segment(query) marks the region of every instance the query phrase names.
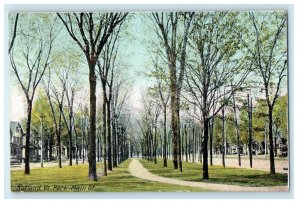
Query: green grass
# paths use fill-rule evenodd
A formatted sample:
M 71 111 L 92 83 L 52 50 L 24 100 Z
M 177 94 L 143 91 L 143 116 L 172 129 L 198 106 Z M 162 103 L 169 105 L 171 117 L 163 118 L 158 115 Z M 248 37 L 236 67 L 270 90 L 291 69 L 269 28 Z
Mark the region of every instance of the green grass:
M 22 184 L 23 190 L 29 191 L 35 189 L 39 192 L 43 192 L 47 191 L 52 192 L 58 191 L 65 192 L 73 192 L 82 191 L 87 192 L 91 191 L 104 192 L 135 192 L 140 191 L 144 192 L 149 191 L 165 191 L 172 192 L 176 191 L 180 192 L 197 191 L 204 191 L 203 189 L 197 188 L 173 185 L 144 180 L 132 176 L 128 171 L 128 166 L 131 160 L 127 160 L 105 177 L 105 176 L 98 177 L 98 182 L 90 181 L 87 176 L 88 172 L 88 164 L 80 165 L 66 166 L 62 168 L 52 167 L 47 168 L 31 169 L 31 175 L 24 175 L 24 170 L 16 171 L 11 171 L 11 191 L 18 191 L 18 186 Z M 99 169 L 98 174 L 103 169 L 102 164 L 98 164 L 97 169 Z M 73 187 L 78 186 L 77 190 Z M 23 188 L 26 186 L 31 186 L 27 188 Z M 44 188 L 48 186 L 50 188 Z
M 265 171 L 236 168 L 228 167 L 224 168 L 221 166 L 209 166 L 209 180 L 202 179 L 202 175 L 203 171 L 202 169 L 202 165 L 198 163 L 191 163 L 183 162 L 183 171 L 181 174 L 180 170 L 176 170 L 173 168 L 173 164 L 172 160 L 168 160 L 168 167 L 166 168 L 163 167 L 163 160 L 158 158 L 158 163 L 156 164 L 143 159 L 139 159 L 143 166 L 148 169 L 151 173 L 159 175 L 165 177 L 174 178 L 182 180 L 192 181 L 199 182 L 204 182 L 235 185 L 248 186 L 258 187 L 263 186 L 280 186 L 287 185 L 288 181 L 288 175 L 278 173 L 274 175 L 269 174 L 269 172 Z

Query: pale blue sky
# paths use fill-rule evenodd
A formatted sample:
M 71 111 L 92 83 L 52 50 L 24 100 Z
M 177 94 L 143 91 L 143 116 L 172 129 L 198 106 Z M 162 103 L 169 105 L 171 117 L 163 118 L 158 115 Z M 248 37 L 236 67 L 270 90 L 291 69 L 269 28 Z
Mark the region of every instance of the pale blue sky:
M 126 35 L 120 43 L 119 53 L 122 60 L 129 66 L 125 66 L 126 70 L 126 75 L 134 81 L 134 83 L 131 94 L 131 103 L 134 109 L 139 108 L 140 104 L 141 95 L 144 90 L 152 83 L 145 76 L 145 72 L 149 71 L 147 64 L 149 64 L 151 60 L 149 53 L 148 55 L 147 46 L 149 45 L 148 41 L 150 36 L 149 35 L 153 36 L 154 32 L 147 32 L 147 27 L 141 20 L 141 15 L 131 14 L 131 20 L 126 23 L 127 30 L 126 31 L 127 34 L 122 33 Z M 10 101 L 11 106 L 10 113 L 10 120 L 18 120 L 24 118 L 26 114 L 26 102 L 25 104 L 24 94 L 21 90 L 19 85 L 16 81 L 14 76 L 12 76 L 14 80 L 10 80 L 10 90 L 11 94 Z M 69 40 L 72 43 L 74 43 L 75 48 L 79 48 L 72 40 L 64 28 L 63 26 L 57 41 L 57 42 Z M 85 63 L 83 64 L 80 73 L 82 76 L 82 83 L 85 84 L 84 86 L 88 87 L 88 70 Z M 98 80 L 97 95 L 98 100 L 100 93 L 101 89 L 100 87 L 100 83 Z M 61 47 L 61 50 L 65 45 L 66 47 L 65 43 L 56 43 L 56 47 Z M 83 91 L 87 91 L 89 88 L 83 88 Z M 85 60 L 83 56 L 83 61 Z
M 138 13 L 136 14 L 132 13 L 128 17 L 131 19 L 124 24 L 127 28 L 123 33 L 124 37 L 121 39 L 119 52 L 121 58 L 127 65 L 123 67 L 126 68 L 126 75 L 134 81 L 130 98 L 132 107 L 136 110 L 141 107 L 141 95 L 145 92 L 146 88 L 152 84 L 151 80 L 144 75 L 151 69 L 151 56 L 148 52 L 149 47 L 154 46 L 150 40 L 157 37 L 154 31 L 154 26 L 150 18 L 145 17 L 146 13 Z M 11 120 L 18 120 L 25 116 L 26 108 L 26 104 L 24 103 L 23 94 L 19 89 L 19 85 L 14 82 L 10 85 L 11 91 L 11 98 L 10 102 L 11 106 L 10 117 Z M 78 47 L 70 37 L 64 27 L 61 25 L 61 31 L 56 48 L 64 47 L 66 43 L 60 43 L 68 40 L 74 44 L 74 48 L 78 49 Z M 82 83 L 85 86 L 82 91 L 88 92 L 88 70 L 85 63 L 84 65 L 83 63 L 80 74 L 82 75 Z M 100 82 L 98 82 L 98 100 L 101 91 Z M 82 61 L 85 61 L 84 56 Z M 53 13 L 51 14 L 55 15 L 57 14 Z

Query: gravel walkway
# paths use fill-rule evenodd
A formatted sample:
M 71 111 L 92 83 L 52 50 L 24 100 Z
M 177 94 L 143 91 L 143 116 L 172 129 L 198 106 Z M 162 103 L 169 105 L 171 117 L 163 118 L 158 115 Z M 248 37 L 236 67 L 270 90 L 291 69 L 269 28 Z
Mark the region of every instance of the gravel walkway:
M 179 180 L 171 178 L 167 178 L 156 175 L 151 173 L 136 159 L 132 159 L 132 160 L 129 166 L 129 172 L 134 176 L 142 179 L 159 182 L 184 186 L 197 187 L 215 191 L 222 191 L 247 192 L 269 192 L 288 191 L 288 187 L 286 186 L 280 186 L 260 187 L 256 187 L 238 186 L 234 185 L 216 184 L 210 183 L 196 182 Z

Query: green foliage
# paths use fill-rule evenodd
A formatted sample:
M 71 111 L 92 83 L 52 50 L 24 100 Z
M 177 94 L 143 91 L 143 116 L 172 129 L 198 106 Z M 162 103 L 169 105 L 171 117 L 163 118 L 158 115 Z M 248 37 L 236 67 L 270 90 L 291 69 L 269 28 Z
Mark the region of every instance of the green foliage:
M 222 142 L 223 142 L 222 139 L 222 118 L 220 116 L 216 116 L 214 119 L 214 130 L 213 145 L 215 149 L 219 149 L 221 152 Z
M 262 142 L 264 141 L 265 133 L 266 128 L 268 128 L 268 116 L 267 112 L 268 112 L 265 100 L 258 100 L 256 101 L 257 103 L 252 105 L 254 106 L 253 113 L 253 136 L 254 140 L 259 141 L 257 142 Z
M 250 63 L 241 52 L 240 30 L 240 26 L 239 22 L 240 16 L 239 12 L 200 12 L 195 15 L 195 20 L 193 23 L 189 41 L 190 49 L 189 66 L 187 66 L 186 81 L 187 94 L 194 99 L 192 100 L 203 107 L 201 108 L 202 113 L 211 116 L 218 113 L 221 108 L 214 108 L 213 105 L 224 105 L 228 106 L 230 102 L 230 96 L 232 91 L 240 90 L 243 83 L 249 71 Z M 232 87 L 229 87 L 230 83 Z M 204 105 L 206 109 L 203 109 Z
M 239 29 L 236 25 L 236 21 L 238 16 L 238 12 L 201 12 L 195 16 L 195 25 L 192 32 L 195 32 L 201 35 L 197 36 L 206 44 L 207 48 L 207 52 L 211 51 L 213 50 L 209 50 L 209 45 L 214 43 L 220 39 L 222 39 L 217 46 L 220 48 L 220 53 L 229 57 L 224 58 L 227 59 L 235 54 L 236 50 L 239 46 L 238 29 Z M 197 37 L 196 35 L 193 37 Z
M 253 113 L 253 139 L 259 142 L 264 142 L 265 133 L 265 129 L 268 128 L 268 111 L 265 100 L 257 99 L 254 104 Z M 276 128 L 273 128 L 274 132 L 278 129 L 280 133 L 280 137 L 287 138 L 288 134 L 288 105 L 287 94 L 283 96 L 280 96 L 274 107 L 273 117 L 273 121 Z M 240 119 L 240 127 L 242 142 L 247 144 L 248 128 L 248 109 L 245 103 L 242 107 L 239 115 Z
M 274 107 L 273 117 L 274 121 L 275 128 L 278 128 L 279 131 L 281 136 L 279 137 L 283 137 L 287 139 L 288 135 L 288 96 L 286 93 L 285 95 L 278 98 L 277 102 Z
M 225 136 L 227 144 L 231 145 L 235 145 L 237 144 L 236 129 L 234 123 L 234 115 L 229 111 L 225 117 Z M 223 140 L 222 139 L 222 117 L 219 115 L 217 115 L 214 119 L 214 130 L 213 145 L 216 149 L 220 149 L 221 150 Z
M 46 140 L 50 137 L 54 137 L 55 132 L 53 124 L 53 118 L 48 100 L 44 92 L 40 90 L 39 90 L 37 94 L 37 97 L 33 105 L 32 112 L 32 125 L 33 139 L 36 139 L 33 137 L 40 137 L 41 129 L 42 122 L 43 122 L 44 136 L 44 140 Z
M 240 133 L 241 143 L 246 144 L 248 144 L 248 121 L 249 123 L 248 112 L 247 105 L 245 102 L 241 107 L 239 115 L 239 119 Z
M 245 31 L 242 36 L 243 42 L 247 48 L 247 52 L 250 58 L 248 59 L 253 62 L 254 66 L 253 72 L 260 77 L 260 81 L 255 77 L 254 83 L 262 88 L 262 93 L 265 93 L 267 88 L 269 100 L 271 104 L 278 95 L 286 93 L 287 82 L 286 78 L 287 74 L 287 68 L 286 64 L 287 60 L 287 12 L 282 10 L 283 11 L 272 11 L 252 12 L 248 12 L 243 20 Z M 279 91 L 277 94 L 277 87 Z

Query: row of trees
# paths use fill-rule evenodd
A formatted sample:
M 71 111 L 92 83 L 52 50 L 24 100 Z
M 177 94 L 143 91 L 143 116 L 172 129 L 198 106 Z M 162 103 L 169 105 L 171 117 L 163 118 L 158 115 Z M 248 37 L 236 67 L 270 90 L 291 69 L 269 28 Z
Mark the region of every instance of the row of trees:
M 89 169 L 89 178 L 97 182 L 96 159 L 102 157 L 104 162 L 104 174 L 129 156 L 142 152 L 143 156 L 156 162 L 157 155 L 162 155 L 166 167 L 168 158 L 172 157 L 174 168 L 182 170 L 183 155 L 195 157 L 197 151 L 199 159 L 203 161 L 203 178 L 208 180 L 208 153 L 210 148 L 211 165 L 213 149 L 220 145 L 224 166 L 227 140 L 234 136 L 240 161 L 241 145 L 248 144 L 248 151 L 252 152 L 253 140 L 258 141 L 266 122 L 269 144 L 270 172 L 275 174 L 274 153 L 275 142 L 273 133 L 286 135 L 286 82 L 287 66 L 286 13 L 282 11 L 254 12 L 156 12 L 143 15 L 128 15 L 128 13 L 80 13 L 24 14 L 11 15 L 11 34 L 9 52 L 12 73 L 15 77 L 25 96 L 27 106 L 25 156 L 25 174 L 30 174 L 29 159 L 30 141 L 32 137 L 32 108 L 35 100 L 40 100 L 48 104 L 38 104 L 43 107 L 35 122 L 40 118 L 46 131 L 55 136 L 49 144 L 53 143 L 57 146 L 59 167 L 61 167 L 61 143 L 67 144 L 69 149 L 68 157 L 70 166 L 75 155 L 76 164 L 79 156 L 88 155 Z M 152 59 L 152 69 L 148 74 L 156 83 L 149 87 L 144 97 L 143 109 L 136 125 L 132 124 L 130 111 L 127 107 L 131 81 L 126 75 L 126 64 L 121 59 L 124 53 L 120 47 L 121 41 L 128 42 L 126 22 L 142 17 L 151 27 L 147 32 L 151 37 L 150 55 Z M 97 81 L 100 81 L 102 100 L 96 100 Z M 88 75 L 88 95 L 84 86 L 83 75 Z M 85 97 L 89 97 L 89 104 L 85 103 Z M 96 108 L 98 102 L 102 104 L 100 108 Z M 142 136 L 138 136 L 137 129 L 139 129 Z M 40 96 L 34 97 L 38 90 Z
M 208 148 L 210 161 L 210 165 L 213 165 L 213 157 L 216 155 L 222 155 L 224 167 L 226 163 L 225 156 L 235 154 L 237 155 L 237 165 L 241 166 L 241 155 L 249 155 L 249 163 L 252 168 L 252 154 L 257 155 L 267 155 L 269 147 L 268 132 L 268 124 L 265 101 L 257 101 L 256 105 L 251 107 L 252 97 L 242 99 L 236 105 L 231 101 L 224 109 L 224 116 L 220 113 L 209 122 L 209 141 Z M 170 111 L 166 112 L 167 121 L 165 125 L 164 118 L 163 107 L 158 101 L 158 96 L 153 94 L 153 88 L 150 87 L 143 101 L 144 107 L 140 118 L 137 122 L 141 132 L 142 157 L 150 161 L 157 163 L 157 157 L 164 159 L 164 167 L 167 167 L 167 159 L 172 158 L 172 136 L 169 119 L 170 119 Z M 187 103 L 180 109 L 183 115 L 180 128 L 181 133 L 179 142 L 180 154 L 182 160 L 195 162 L 196 161 L 203 162 L 203 157 L 201 149 L 203 141 L 203 126 L 194 112 L 195 108 Z M 287 108 L 287 95 L 278 98 L 278 102 L 275 106 L 274 115 L 274 152 L 275 156 L 281 156 L 285 157 L 287 154 Z M 236 109 L 234 113 L 234 105 Z
M 72 118 L 72 129 L 69 128 L 69 121 L 68 102 L 61 103 L 62 107 L 63 105 L 62 112 L 59 108 L 60 104 L 53 96 L 48 97 L 44 90 L 40 90 L 37 95 L 37 98 L 33 106 L 32 113 L 32 125 L 30 142 L 32 147 L 37 148 L 41 148 L 43 155 L 43 159 L 49 162 L 56 160 L 58 161 L 58 166 L 62 169 L 62 159 L 69 159 L 69 166 L 73 165 L 73 160 L 78 165 L 80 159 L 84 164 L 87 159 L 88 141 L 90 136 L 89 123 L 88 106 L 85 104 L 81 104 L 75 107 Z M 130 139 L 128 133 L 130 126 L 130 116 L 128 112 L 118 104 L 117 106 L 118 110 L 114 112 L 118 115 L 112 119 L 116 124 L 112 126 L 116 132 L 116 138 L 115 146 L 111 146 L 114 152 L 112 155 L 116 161 L 115 166 L 116 167 L 127 158 L 129 152 L 128 147 L 130 143 Z M 97 118 L 97 139 L 96 154 L 98 161 L 103 161 L 105 151 L 109 146 L 105 146 L 103 142 L 102 122 L 101 109 L 99 111 Z M 40 154 L 36 150 L 37 154 L 29 158 L 41 161 Z M 61 116 L 60 124 L 57 122 Z M 59 149 L 67 149 L 66 152 Z
M 128 83 L 121 65 L 117 60 L 119 37 L 121 27 L 128 13 L 68 13 L 46 14 L 24 14 L 11 15 L 12 25 L 9 52 L 12 70 L 26 98 L 27 106 L 25 157 L 25 174 L 30 174 L 30 157 L 29 153 L 33 130 L 32 129 L 33 124 L 37 125 L 40 122 L 32 123 L 32 117 L 33 101 L 38 100 L 35 104 L 39 110 L 35 109 L 43 120 L 43 128 L 49 131 L 49 151 L 51 161 L 51 145 L 55 142 L 58 152 L 57 159 L 61 168 L 61 149 L 62 137 L 68 145 L 68 152 L 69 163 L 71 166 L 74 153 L 77 164 L 79 151 L 84 163 L 84 151 L 88 149 L 89 175 L 90 179 L 97 181 L 96 162 L 96 152 L 98 152 L 98 160 L 102 154 L 104 161 L 104 174 L 107 175 L 107 168 L 106 164 L 108 161 L 108 169 L 112 171 L 112 161 L 115 166 L 129 156 L 127 134 L 130 115 L 126 110 L 126 103 L 128 99 Z M 103 93 L 102 102 L 102 117 L 98 118 L 102 120 L 101 126 L 96 116 L 96 97 L 97 75 L 100 79 Z M 83 86 L 82 73 L 81 67 L 88 65 L 89 93 L 81 95 Z M 90 104 L 84 104 L 84 98 L 89 95 Z M 67 39 L 69 34 L 74 43 L 67 40 L 65 44 L 60 43 Z M 36 99 L 35 94 L 38 89 L 43 89 Z M 67 132 L 68 140 L 64 135 L 65 130 Z M 79 144 L 81 138 L 82 142 L 81 148 Z M 97 123 L 99 123 L 99 127 L 97 131 Z M 98 142 L 98 149 L 96 143 L 96 138 Z M 97 132 L 102 134 L 97 136 Z M 51 136 L 55 134 L 55 139 Z M 44 104 L 46 99 L 48 103 Z
M 241 134 L 247 133 L 248 146 L 251 153 L 252 149 L 253 135 L 255 138 L 260 129 L 253 129 L 254 125 L 252 123 L 267 117 L 270 164 L 270 172 L 275 174 L 274 151 L 274 129 L 275 123 L 274 110 L 279 97 L 285 98 L 286 89 L 287 61 L 287 32 L 286 13 L 282 11 L 270 12 L 202 12 L 197 13 L 185 12 L 174 12 L 152 13 L 151 18 L 155 27 L 156 41 L 155 54 L 159 56 L 160 63 L 154 63 L 152 72 L 150 76 L 157 79 L 157 84 L 151 88 L 156 90 L 156 95 L 161 95 L 160 102 L 155 99 L 151 103 L 157 103 L 164 112 L 168 104 L 171 117 L 172 143 L 174 168 L 178 169 L 178 164 L 182 171 L 182 142 L 180 136 L 185 134 L 185 123 L 180 121 L 185 115 L 184 108 L 192 109 L 192 113 L 188 113 L 189 117 L 198 121 L 203 133 L 199 133 L 201 145 L 200 153 L 203 153 L 203 178 L 208 180 L 208 151 L 210 138 L 210 149 L 212 149 L 213 138 L 214 130 L 222 129 L 222 143 L 223 165 L 225 166 L 224 155 L 226 151 L 225 130 L 225 120 L 231 119 L 235 130 L 238 153 L 240 159 Z M 150 102 L 145 102 L 144 110 L 147 116 L 143 118 L 149 129 L 154 125 L 154 140 L 152 144 L 147 141 L 149 134 L 144 132 L 145 142 L 153 148 L 155 158 L 156 144 L 156 134 L 157 110 Z M 261 115 L 253 117 L 253 108 L 259 108 L 265 104 Z M 281 116 L 286 118 L 281 127 L 285 133 L 285 125 L 287 114 L 286 101 L 281 108 L 286 110 Z M 247 125 L 242 126 L 243 111 L 247 113 Z M 165 99 L 169 96 L 162 97 L 161 91 L 170 96 L 170 103 Z M 230 115 L 225 116 L 225 111 L 230 108 Z M 249 94 L 254 95 L 256 100 L 249 99 Z M 215 128 L 219 121 L 223 122 L 219 128 Z M 246 106 L 244 111 L 241 106 Z M 153 133 L 149 133 L 151 138 Z

